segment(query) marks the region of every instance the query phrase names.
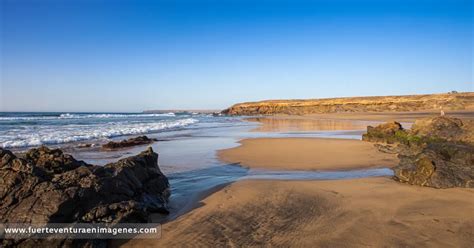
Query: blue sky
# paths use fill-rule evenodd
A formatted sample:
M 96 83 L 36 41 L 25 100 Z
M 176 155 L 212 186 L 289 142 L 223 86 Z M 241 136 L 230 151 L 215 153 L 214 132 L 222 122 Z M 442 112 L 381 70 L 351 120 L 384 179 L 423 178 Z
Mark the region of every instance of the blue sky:
M 473 1 L 447 0 L 392 0 L 272 1 L 177 1 L 35 0 L 1 0 L 1 57 L 0 111 L 141 111 L 145 109 L 191 108 L 196 109 L 221 109 L 238 102 L 282 98 L 314 98 L 348 96 L 414 94 L 456 91 L 473 91 Z

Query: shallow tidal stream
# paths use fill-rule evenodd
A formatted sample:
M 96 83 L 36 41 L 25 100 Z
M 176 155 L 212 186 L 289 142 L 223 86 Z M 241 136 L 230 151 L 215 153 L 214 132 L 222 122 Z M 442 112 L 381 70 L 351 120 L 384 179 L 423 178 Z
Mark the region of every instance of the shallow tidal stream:
M 384 176 L 393 176 L 393 171 L 387 168 L 335 171 L 304 171 L 282 170 L 250 169 L 244 165 L 223 163 L 216 158 L 216 151 L 239 146 L 238 141 L 245 138 L 272 137 L 310 137 L 356 139 L 360 139 L 364 130 L 327 130 L 283 131 L 279 130 L 255 131 L 260 125 L 256 122 L 238 121 L 217 125 L 209 124 L 172 132 L 148 134 L 150 138 L 157 138 L 165 141 L 159 141 L 151 145 L 155 152 L 159 153 L 159 164 L 160 168 L 170 181 L 171 193 L 169 204 L 171 214 L 159 222 L 173 220 L 198 205 L 201 200 L 210 194 L 231 183 L 242 180 L 332 180 Z M 121 158 L 136 154 L 145 149 L 146 145 L 129 149 L 110 152 L 91 150 L 76 150 L 72 152 L 74 157 L 93 164 L 105 164 Z

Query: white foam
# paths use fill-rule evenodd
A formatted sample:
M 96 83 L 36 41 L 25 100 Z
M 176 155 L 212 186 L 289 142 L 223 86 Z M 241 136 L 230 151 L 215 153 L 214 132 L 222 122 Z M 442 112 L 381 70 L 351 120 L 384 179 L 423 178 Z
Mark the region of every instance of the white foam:
M 79 118 L 77 119 L 86 118 L 118 118 L 145 117 L 173 117 L 176 115 L 175 114 L 171 112 L 172 113 L 152 114 L 73 114 L 65 113 L 67 114 L 62 114 L 57 118 L 62 119 L 74 119 Z
M 153 122 L 143 123 L 117 122 L 112 122 L 103 124 L 87 125 L 52 125 L 36 127 L 19 126 L 19 127 L 5 132 L 0 135 L 0 146 L 4 148 L 23 147 L 58 144 L 80 141 L 115 137 L 119 136 L 141 134 L 151 133 L 169 129 L 184 127 L 199 121 L 190 117 L 185 119 L 173 120 Z
M 65 113 L 58 116 L 17 116 L 13 117 L 13 116 L 0 117 L 0 122 L 1 120 L 8 121 L 12 121 L 16 120 L 20 121 L 39 120 L 45 120 L 68 119 L 73 119 L 96 118 L 100 119 L 103 118 L 125 118 L 148 117 L 172 117 L 177 116 L 171 112 L 170 113 L 154 114 L 75 114 Z

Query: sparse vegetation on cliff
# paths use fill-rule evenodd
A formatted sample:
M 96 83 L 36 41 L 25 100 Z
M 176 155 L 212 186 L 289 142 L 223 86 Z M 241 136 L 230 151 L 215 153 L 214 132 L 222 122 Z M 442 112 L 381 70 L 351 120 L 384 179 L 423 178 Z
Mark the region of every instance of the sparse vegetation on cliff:
M 325 113 L 358 112 L 396 112 L 419 111 L 461 110 L 474 110 L 474 92 L 465 92 L 467 93 L 418 95 L 394 96 L 355 97 L 299 100 L 271 100 L 255 102 L 240 103 L 222 111 L 223 114 L 232 115 L 271 115 L 282 114 L 299 115 Z

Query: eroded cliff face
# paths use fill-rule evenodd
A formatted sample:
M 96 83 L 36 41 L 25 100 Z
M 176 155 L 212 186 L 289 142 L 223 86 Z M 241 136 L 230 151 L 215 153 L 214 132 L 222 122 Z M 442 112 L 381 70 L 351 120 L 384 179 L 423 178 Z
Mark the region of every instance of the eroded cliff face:
M 420 111 L 438 111 L 442 108 L 444 110 L 474 110 L 474 92 L 469 92 L 465 93 L 459 93 L 420 95 L 392 96 L 362 97 L 340 98 L 317 99 L 299 100 L 273 100 L 254 102 L 240 103 L 222 111 L 223 114 L 232 115 L 272 115 L 281 114 L 298 115 L 328 113 L 351 112 L 397 112 Z

